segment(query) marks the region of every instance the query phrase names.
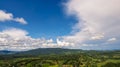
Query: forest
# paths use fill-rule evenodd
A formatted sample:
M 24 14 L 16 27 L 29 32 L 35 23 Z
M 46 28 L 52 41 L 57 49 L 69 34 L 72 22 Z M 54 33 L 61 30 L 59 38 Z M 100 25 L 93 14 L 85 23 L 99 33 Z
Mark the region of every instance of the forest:
M 120 67 L 120 50 L 112 50 L 104 51 L 106 50 L 102 51 L 98 50 L 100 51 L 94 50 L 79 50 L 69 49 L 53 48 L 49 48 L 45 49 L 39 49 L 28 51 L 22 52 L 18 52 L 6 54 L 0 54 L 0 67 Z

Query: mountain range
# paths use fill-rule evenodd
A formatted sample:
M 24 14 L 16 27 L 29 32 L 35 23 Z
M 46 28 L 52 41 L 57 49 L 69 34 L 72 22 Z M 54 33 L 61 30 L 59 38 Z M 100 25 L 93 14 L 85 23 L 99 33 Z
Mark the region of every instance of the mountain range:
M 24 55 L 39 55 L 52 54 L 64 54 L 62 53 L 66 54 L 78 52 L 83 51 L 80 49 L 71 49 L 57 48 L 37 48 L 39 49 L 35 49 L 27 51 L 12 51 L 4 50 L 0 51 L 0 55 L 6 55 L 11 54 Z

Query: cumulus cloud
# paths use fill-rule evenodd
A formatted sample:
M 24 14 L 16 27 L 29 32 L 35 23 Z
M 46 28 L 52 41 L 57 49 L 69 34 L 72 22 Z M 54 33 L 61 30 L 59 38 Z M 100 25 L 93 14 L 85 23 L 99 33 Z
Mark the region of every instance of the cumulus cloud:
M 76 19 L 77 17 L 78 22 L 79 23 L 75 24 L 73 28 L 74 28 L 73 31 L 76 31 L 77 29 L 77 32 L 73 32 L 73 33 L 67 36 L 64 36 L 63 38 L 64 40 L 72 43 L 78 44 L 80 45 L 78 46 L 83 46 L 79 44 L 89 43 L 88 42 L 90 43 L 88 44 L 95 44 L 92 42 L 97 42 L 98 44 L 105 43 L 106 40 L 111 41 L 116 40 L 115 38 L 117 38 L 120 39 L 120 30 L 119 32 L 120 28 L 120 0 L 68 0 L 68 1 L 65 5 L 65 6 L 67 10 L 67 14 L 70 15 L 74 15 Z M 116 37 L 114 38 L 112 37 Z M 110 39 L 111 38 L 113 39 Z
M 27 24 L 27 22 L 22 18 L 15 18 L 14 21 L 19 22 L 22 24 Z
M 98 40 L 104 38 L 104 35 L 102 34 L 96 34 L 90 38 L 92 39 L 90 40 Z
M 12 13 L 8 13 L 2 10 L 0 10 L 0 22 L 10 21 L 14 21 L 18 22 L 22 24 L 27 24 L 27 22 L 23 19 L 25 18 L 18 18 L 20 17 L 14 18 L 14 17 Z
M 7 35 L 12 37 L 13 38 L 20 38 L 27 37 L 25 36 L 29 33 L 23 30 L 14 28 L 10 28 L 10 29 L 3 30 L 2 33 L 7 34 Z
M 10 20 L 14 17 L 13 16 L 11 13 L 7 13 L 1 10 L 0 11 L 0 21 L 3 21 Z
M 33 49 L 42 48 L 58 48 L 67 47 L 71 45 L 71 46 L 73 45 L 69 43 L 64 41 L 60 41 L 58 38 L 57 41 L 53 41 L 52 39 L 47 39 L 49 40 L 42 38 L 33 38 L 30 36 L 27 35 L 30 34 L 26 31 L 21 29 L 11 28 L 9 29 L 7 29 L 0 32 L 0 50 L 11 50 L 15 51 L 13 50 L 18 51 L 24 51 Z
M 109 42 L 116 41 L 118 39 L 114 38 L 112 38 L 108 39 Z

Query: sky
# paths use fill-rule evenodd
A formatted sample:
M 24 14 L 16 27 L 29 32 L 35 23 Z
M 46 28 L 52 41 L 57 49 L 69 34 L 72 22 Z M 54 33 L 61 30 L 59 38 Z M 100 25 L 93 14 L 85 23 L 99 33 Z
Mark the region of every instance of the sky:
M 28 0 L 0 0 L 0 50 L 22 51 L 23 51 L 40 48 L 63 48 L 76 49 L 95 50 L 109 50 L 120 49 L 120 44 L 119 46 L 120 38 L 120 31 L 119 33 L 120 27 L 120 6 L 119 4 L 120 0 Z

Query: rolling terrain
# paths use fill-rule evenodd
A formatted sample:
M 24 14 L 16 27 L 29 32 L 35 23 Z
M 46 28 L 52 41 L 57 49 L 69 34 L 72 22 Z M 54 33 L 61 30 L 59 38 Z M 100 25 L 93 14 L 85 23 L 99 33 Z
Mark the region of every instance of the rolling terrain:
M 40 49 L 36 49 L 28 51 L 21 52 L 7 51 L 1 51 L 0 54 L 0 67 L 119 67 L 120 65 L 120 50 L 106 51 L 87 50 L 75 49 L 70 49 L 54 48 L 38 48 Z

